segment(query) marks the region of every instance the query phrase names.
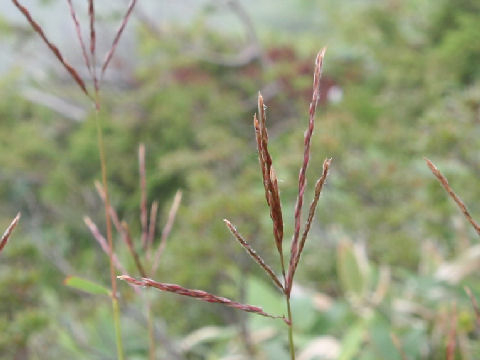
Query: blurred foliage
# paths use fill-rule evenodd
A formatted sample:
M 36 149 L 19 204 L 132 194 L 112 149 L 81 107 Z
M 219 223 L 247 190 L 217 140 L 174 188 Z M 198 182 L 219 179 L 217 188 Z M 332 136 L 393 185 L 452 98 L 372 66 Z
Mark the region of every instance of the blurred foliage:
M 423 155 L 433 159 L 474 213 L 480 214 L 480 189 L 474 182 L 480 170 L 477 153 L 480 148 L 480 72 L 477 65 L 480 54 L 480 6 L 477 0 L 328 2 L 300 0 L 282 10 L 286 20 L 269 17 L 259 25 L 263 57 L 236 67 L 215 62 L 219 53 L 231 55 L 241 51 L 246 39 L 209 26 L 215 7 L 203 11 L 187 25 L 172 24 L 156 29 L 140 23 L 135 31 L 139 59 L 134 67 L 119 59 L 102 95 L 112 203 L 137 237 L 140 231 L 137 147 L 140 142 L 147 144 L 147 197 L 160 203 L 159 230 L 164 225 L 175 190 L 183 189 L 184 197 L 156 279 L 208 291 L 259 305 L 275 313 L 284 313 L 281 299 L 241 248 L 233 242 L 221 219 L 228 217 L 268 263 L 278 269 L 255 146 L 252 118 L 256 105 L 256 92 L 262 89 L 266 99 L 271 151 L 280 181 L 287 234 L 291 234 L 295 198 L 311 89 L 314 53 L 325 44 L 329 45 L 324 69 L 325 87 L 335 85 L 342 95 L 337 101 L 324 101 L 317 120 L 308 177 L 311 187 L 321 170 L 324 157 L 333 157 L 332 169 L 298 272 L 298 285 L 293 294 L 296 338 L 301 359 L 400 359 L 403 350 L 409 359 L 443 359 L 451 324 L 457 324 L 457 359 L 476 359 L 480 353 L 479 334 L 464 285 L 480 296 L 478 245 L 473 232 L 423 162 Z M 0 213 L 5 219 L 22 209 L 22 233 L 15 234 L 0 265 L 0 334 L 0 356 L 5 359 L 44 358 L 110 358 L 114 347 L 108 300 L 62 287 L 66 275 L 77 275 L 108 285 L 108 261 L 81 222 L 86 213 L 103 229 L 103 209 L 92 183 L 100 176 L 93 113 L 79 123 L 45 107 L 30 103 L 21 94 L 26 82 L 19 68 L 0 80 Z M 160 358 L 219 359 L 242 353 L 246 358 L 287 359 L 286 330 L 281 322 L 253 317 L 169 295 L 147 293 L 154 303 Z M 145 359 L 148 345 L 141 297 L 121 283 L 124 335 L 129 359 Z M 75 94 L 58 76 L 50 76 L 46 84 L 27 83 L 60 97 Z M 117 245 L 117 251 L 133 275 L 137 275 L 125 248 Z

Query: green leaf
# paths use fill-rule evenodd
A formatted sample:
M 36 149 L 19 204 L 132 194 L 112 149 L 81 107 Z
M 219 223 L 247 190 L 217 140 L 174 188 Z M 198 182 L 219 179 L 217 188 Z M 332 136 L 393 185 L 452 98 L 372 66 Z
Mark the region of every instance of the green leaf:
M 85 279 L 79 277 L 73 276 L 69 276 L 64 280 L 64 284 L 67 286 L 86 292 L 90 294 L 101 295 L 105 295 L 110 296 L 111 294 L 110 290 L 101 285 L 95 283 Z
M 400 354 L 393 343 L 391 336 L 392 328 L 390 324 L 383 318 L 378 316 L 372 323 L 369 329 L 369 337 L 377 355 L 383 358 L 391 360 L 401 360 Z
M 342 346 L 340 355 L 339 360 L 351 360 L 356 356 L 360 349 L 367 330 L 367 321 L 361 321 L 349 328 L 346 334 L 342 340 Z
M 253 305 L 261 306 L 266 312 L 277 315 L 282 315 L 286 314 L 286 308 L 281 293 L 273 286 L 255 277 L 252 276 L 247 279 L 247 298 L 246 302 Z M 251 316 L 251 325 L 255 328 L 262 328 L 265 326 L 274 326 L 280 329 L 285 330 L 283 321 L 270 321 L 273 319 L 270 319 L 258 316 Z
M 362 269 L 361 269 L 354 251 L 352 242 L 347 241 L 343 241 L 339 244 L 338 248 L 337 269 L 340 282 L 345 293 L 354 294 L 360 297 L 365 287 L 365 280 L 362 275 Z

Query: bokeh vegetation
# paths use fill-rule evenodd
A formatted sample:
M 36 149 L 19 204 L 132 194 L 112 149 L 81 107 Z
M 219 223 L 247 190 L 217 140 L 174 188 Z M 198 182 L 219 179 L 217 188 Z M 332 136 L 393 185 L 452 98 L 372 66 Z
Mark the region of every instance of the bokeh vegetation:
M 480 296 L 479 253 L 477 236 L 424 164 L 424 155 L 436 162 L 475 215 L 480 214 L 478 179 L 480 140 L 480 3 L 474 0 L 448 1 L 296 1 L 282 13 L 286 20 L 269 18 L 247 25 L 259 39 L 219 30 L 209 23 L 217 15 L 215 6 L 206 6 L 188 24 L 156 24 L 153 17 L 139 16 L 128 30 L 135 36 L 135 63 L 120 53 L 102 96 L 112 202 L 138 239 L 140 227 L 137 144 L 146 144 L 148 198 L 160 201 L 160 226 L 164 225 L 175 191 L 183 189 L 182 204 L 155 279 L 209 291 L 264 306 L 268 312 L 284 313 L 281 298 L 230 236 L 221 219 L 231 218 L 266 260 L 278 267 L 258 163 L 252 120 L 258 90 L 262 90 L 268 107 L 270 150 L 275 161 L 286 213 L 286 234 L 292 233 L 297 177 L 303 150 L 303 132 L 307 123 L 314 55 L 324 44 L 330 47 L 325 62 L 325 86 L 335 86 L 342 96 L 325 98 L 318 113 L 309 174 L 310 193 L 326 156 L 335 159 L 297 275 L 299 286 L 291 293 L 296 321 L 295 334 L 303 359 L 327 358 L 326 350 L 338 359 L 443 359 L 454 328 L 456 343 L 454 359 L 477 359 L 480 355 L 480 339 L 474 311 L 463 287 L 467 285 Z M 86 213 L 104 229 L 102 207 L 92 183 L 100 178 L 93 114 L 61 73 L 54 71 L 40 84 L 29 81 L 24 68 L 15 68 L 0 79 L 0 228 L 4 228 L 19 209 L 23 213 L 22 222 L 0 263 L 0 357 L 7 359 L 108 359 L 115 356 L 108 297 L 86 295 L 63 286 L 65 275 L 78 275 L 108 285 L 108 260 L 81 221 Z M 288 359 L 282 324 L 166 294 L 149 292 L 156 317 L 159 358 L 202 359 L 253 358 Z M 147 358 L 148 342 L 141 300 L 128 286 L 120 284 L 124 339 L 129 360 Z M 77 121 L 51 107 L 41 106 L 25 98 L 24 88 L 37 86 L 84 108 L 86 115 Z M 3 36 L 28 44 L 37 40 L 26 28 L 12 27 L 7 17 L 1 26 L 11 30 Z M 253 43 L 253 58 L 237 63 L 226 61 Z M 117 251 L 134 274 L 135 268 L 125 248 Z M 247 15 L 256 9 L 245 7 Z

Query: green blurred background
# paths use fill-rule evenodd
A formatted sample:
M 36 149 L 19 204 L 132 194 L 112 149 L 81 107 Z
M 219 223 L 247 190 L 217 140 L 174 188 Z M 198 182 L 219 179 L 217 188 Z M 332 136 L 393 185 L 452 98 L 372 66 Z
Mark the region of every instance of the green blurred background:
M 145 143 L 148 199 L 159 201 L 158 232 L 164 225 L 176 190 L 181 189 L 184 196 L 159 269 L 153 278 L 263 306 L 267 312 L 284 313 L 281 296 L 233 239 L 221 220 L 228 217 L 273 268 L 279 269 L 259 168 L 252 122 L 257 92 L 262 90 L 268 109 L 270 148 L 278 176 L 285 216 L 287 250 L 292 230 L 298 173 L 303 157 L 303 132 L 307 125 L 314 59 L 319 48 L 326 46 L 322 100 L 317 115 L 306 197 L 308 204 L 325 157 L 333 157 L 332 168 L 299 269 L 292 297 L 299 359 L 445 359 L 449 333 L 456 329 L 455 359 L 480 359 L 480 341 L 474 311 L 462 287 L 467 285 L 480 296 L 480 247 L 477 236 L 427 168 L 422 157 L 433 159 L 475 215 L 480 213 L 480 157 L 480 2 L 476 0 L 410 0 L 174 1 L 140 1 L 106 77 L 102 93 L 111 198 L 121 218 L 127 221 L 138 244 L 140 233 L 138 144 Z M 66 275 L 77 275 L 109 286 L 108 260 L 83 223 L 83 215 L 89 215 L 103 230 L 105 226 L 101 200 L 93 185 L 100 177 L 93 112 L 88 102 L 9 1 L 0 10 L 2 55 L 0 62 L 0 228 L 4 228 L 19 209 L 24 216 L 0 259 L 0 358 L 5 359 L 114 359 L 115 355 L 109 298 L 85 294 L 62 285 Z M 155 314 L 159 359 L 288 359 L 285 326 L 279 321 L 264 319 L 177 296 L 149 291 Z M 76 68 L 85 68 L 65 1 L 24 1 Z M 123 334 L 129 359 L 147 359 L 148 345 L 142 297 L 120 282 Z M 98 2 L 97 28 L 100 52 L 107 51 L 127 2 Z M 116 237 L 117 253 L 133 276 L 137 273 L 124 245 Z M 74 1 L 86 36 L 87 24 L 86 2 Z

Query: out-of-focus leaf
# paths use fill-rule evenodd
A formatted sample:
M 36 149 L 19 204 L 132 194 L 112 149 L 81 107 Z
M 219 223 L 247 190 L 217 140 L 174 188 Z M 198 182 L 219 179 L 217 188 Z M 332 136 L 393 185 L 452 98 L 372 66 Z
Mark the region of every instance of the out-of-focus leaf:
M 110 296 L 111 293 L 109 289 L 103 286 L 82 278 L 74 276 L 70 276 L 65 279 L 64 282 L 65 285 L 91 294 L 98 295 L 105 295 Z
M 355 325 L 350 328 L 347 332 L 342 341 L 341 352 L 338 360 L 349 360 L 354 358 L 361 348 L 362 342 L 366 333 L 367 329 L 367 321 L 361 321 Z
M 455 259 L 451 262 L 445 263 L 439 266 L 435 274 L 436 278 L 447 282 L 451 284 L 456 284 L 467 276 L 473 273 L 478 271 L 479 267 L 480 251 L 480 245 L 473 245 L 461 254 Z
M 391 285 L 391 277 L 390 268 L 386 267 L 380 267 L 378 275 L 378 280 L 376 288 L 371 297 L 372 304 L 379 304 L 385 297 Z
M 322 336 L 314 339 L 309 343 L 306 346 L 298 356 L 298 360 L 312 360 L 320 358 L 321 359 L 330 360 L 337 359 L 340 353 L 340 345 L 339 341 L 335 338 L 331 336 Z
M 283 342 L 279 339 L 275 339 L 273 340 L 268 342 L 263 346 L 263 350 L 265 355 L 265 358 L 269 359 L 284 360 L 289 360 L 290 356 L 284 342 Z
M 422 351 L 425 349 L 425 345 L 428 341 L 427 329 L 423 326 L 417 326 L 411 329 L 405 334 L 401 340 L 402 345 L 403 349 L 407 355 L 410 359 L 414 359 L 421 358 Z
M 365 280 L 363 276 L 361 268 L 354 250 L 353 245 L 350 241 L 344 240 L 338 246 L 337 269 L 340 282 L 344 292 L 348 294 L 353 294 L 357 296 L 361 296 L 365 287 Z
M 380 318 L 376 318 L 369 328 L 369 337 L 376 352 L 381 358 L 395 360 L 401 360 L 400 354 L 393 343 L 390 334 L 392 329 L 387 322 Z
M 300 296 L 296 296 L 292 297 L 291 306 L 292 304 L 292 310 L 295 315 L 295 328 L 300 331 L 307 332 L 312 327 L 316 320 L 316 315 L 318 315 L 313 305 L 312 298 L 304 295 Z
M 285 314 L 286 310 L 281 293 L 271 286 L 264 282 L 253 277 L 248 278 L 247 303 L 258 304 L 267 312 L 270 312 L 274 314 Z M 257 324 L 273 326 L 277 325 L 283 328 L 285 324 L 281 321 L 269 321 L 272 319 L 262 319 L 258 315 L 252 318 L 254 324 Z
M 203 343 L 228 339 L 235 335 L 235 331 L 230 328 L 221 327 L 207 326 L 196 330 L 183 338 L 179 346 L 183 352 L 187 352 L 196 346 Z

